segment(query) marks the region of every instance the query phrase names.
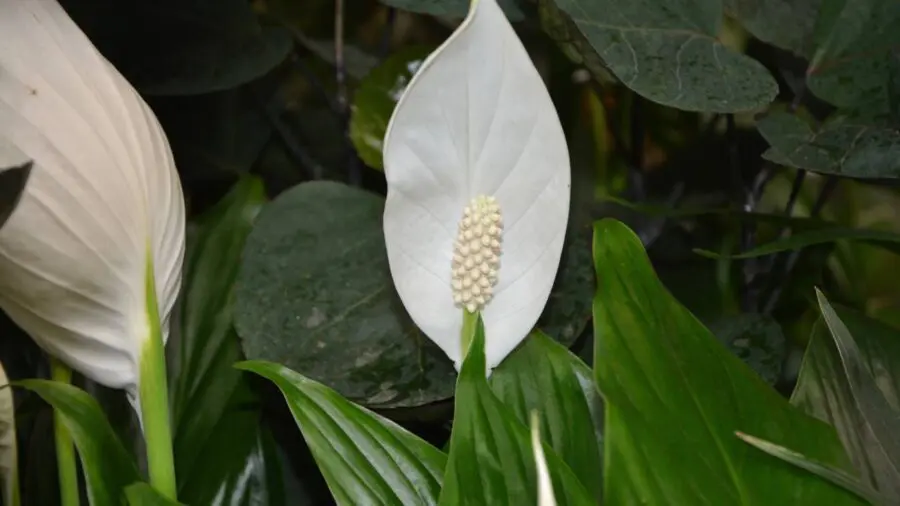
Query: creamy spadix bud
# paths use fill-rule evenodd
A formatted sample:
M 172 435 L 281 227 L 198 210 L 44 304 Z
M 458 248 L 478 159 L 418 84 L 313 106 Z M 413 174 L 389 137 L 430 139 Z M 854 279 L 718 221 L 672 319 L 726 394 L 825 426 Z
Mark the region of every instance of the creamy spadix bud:
M 458 228 L 458 232 L 454 247 L 451 284 L 454 303 L 461 308 L 465 308 L 472 313 L 483 310 L 493 296 L 493 290 L 497 283 L 502 243 L 502 217 L 499 205 L 494 197 L 478 195 L 466 206 Z

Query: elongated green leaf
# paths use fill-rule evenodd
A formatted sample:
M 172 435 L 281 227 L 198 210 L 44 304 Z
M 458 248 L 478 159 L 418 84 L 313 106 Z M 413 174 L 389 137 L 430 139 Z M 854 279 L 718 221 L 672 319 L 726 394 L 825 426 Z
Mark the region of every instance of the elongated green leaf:
M 158 493 L 153 487 L 146 483 L 138 482 L 125 488 L 125 495 L 129 506 L 180 506 L 183 504 L 167 498 Z
M 900 234 L 887 231 L 864 229 L 856 229 L 840 227 L 829 228 L 799 232 L 783 239 L 779 239 L 762 245 L 739 254 L 727 255 L 706 250 L 695 250 L 696 253 L 709 258 L 731 258 L 735 259 L 759 257 L 783 251 L 793 250 L 841 240 L 856 240 L 870 243 L 894 251 L 900 251 Z
M 276 455 L 265 451 L 262 443 L 266 429 L 260 422 L 259 401 L 241 373 L 232 366 L 242 358 L 239 339 L 232 326 L 234 286 L 243 247 L 256 216 L 266 200 L 261 180 L 247 176 L 240 180 L 226 196 L 195 223 L 187 244 L 184 291 L 180 302 L 181 334 L 169 344 L 174 443 L 180 499 L 190 504 L 236 503 L 255 502 L 273 505 L 281 502 L 281 475 Z
M 661 104 L 686 110 L 699 111 L 732 112 L 748 110 L 767 105 L 774 99 L 778 91 L 777 84 L 765 68 L 755 60 L 726 48 L 717 38 L 721 29 L 723 14 L 721 0 L 701 0 L 685 3 L 673 3 L 660 0 L 552 0 L 589 42 L 596 55 L 584 55 L 585 47 L 578 47 L 584 59 L 600 58 L 612 73 L 628 87 L 648 99 Z M 589 69 L 597 73 L 593 66 L 588 65 Z
M 522 424 L 528 424 L 531 413 L 536 412 L 540 422 L 541 438 L 572 470 L 593 496 L 599 499 L 602 474 L 600 444 L 597 435 L 597 428 L 602 426 L 602 400 L 591 380 L 591 371 L 581 360 L 564 347 L 545 334 L 535 331 L 506 359 L 493 372 L 490 378 L 490 386 L 497 396 L 517 417 Z M 582 388 L 581 378 L 587 380 L 588 390 Z
M 798 116 L 785 112 L 774 112 L 758 121 L 757 126 L 760 132 L 772 147 L 762 155 L 767 159 L 778 164 L 805 169 L 820 173 L 859 178 L 900 178 L 900 133 L 889 123 L 884 120 L 860 115 L 836 115 L 815 130 Z
M 91 506 L 119 506 L 126 487 L 141 479 L 136 465 L 110 425 L 99 405 L 90 395 L 78 388 L 67 384 L 43 380 L 22 380 L 13 384 L 35 392 L 54 408 L 69 432 L 78 451 L 85 477 L 87 493 Z
M 256 373 L 270 380 L 281 390 L 296 421 L 338 505 L 374 504 L 383 505 L 436 505 L 446 461 L 445 454 L 394 423 L 346 400 L 333 390 L 277 364 L 260 361 L 249 361 L 238 364 L 238 368 Z
M 876 492 L 862 483 L 858 477 L 853 476 L 842 470 L 814 461 L 799 453 L 756 437 L 738 432 L 736 436 L 751 445 L 773 456 L 783 460 L 823 478 L 852 492 L 864 499 L 874 504 L 882 504 L 886 501 Z
M 610 219 L 595 223 L 594 256 L 599 285 L 594 303 L 595 353 L 595 378 L 606 402 L 604 492 L 605 504 L 767 505 L 772 504 L 861 504 L 857 496 L 791 465 L 768 457 L 734 437 L 735 430 L 750 433 L 782 445 L 787 445 L 823 463 L 846 468 L 849 464 L 834 430 L 797 410 L 727 349 L 662 287 L 637 236 L 623 224 Z
M 823 295 L 817 291 L 817 295 L 824 320 L 831 334 L 831 342 L 822 339 L 825 335 L 813 336 L 792 401 L 814 414 L 834 423 L 860 472 L 870 484 L 894 501 L 900 500 L 900 439 L 897 432 L 900 427 L 900 410 L 896 404 L 900 383 L 892 371 L 900 356 L 899 332 L 850 312 L 844 312 L 843 316 L 854 325 L 854 334 L 861 336 L 858 340 L 854 338 L 844 321 L 830 305 Z
M 473 339 L 461 369 L 456 389 L 455 410 L 445 481 L 439 503 L 444 506 L 497 504 L 524 505 L 536 504 L 538 499 L 537 480 L 528 426 L 496 397 L 485 378 L 484 329 L 479 316 Z M 596 504 L 571 470 L 548 446 L 544 451 L 558 503 L 565 505 L 581 505 Z
M 12 387 L 10 385 L 3 365 L 0 362 L 0 493 L 2 493 L 2 505 L 19 506 L 20 502 L 19 488 L 17 438 L 15 412 L 15 406 Z

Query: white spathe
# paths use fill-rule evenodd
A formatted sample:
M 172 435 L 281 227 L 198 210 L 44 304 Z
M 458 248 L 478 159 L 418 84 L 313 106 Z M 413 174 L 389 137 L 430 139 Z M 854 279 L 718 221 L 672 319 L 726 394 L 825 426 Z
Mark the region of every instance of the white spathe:
M 538 501 L 537 506 L 557 506 L 553 489 L 553 486 L 540 437 L 539 423 L 539 419 L 536 411 L 533 411 L 531 417 L 531 440 L 536 469 Z
M 388 189 L 384 217 L 384 230 L 392 278 L 403 303 L 416 325 L 460 367 L 462 358 L 461 333 L 463 311 L 455 306 L 451 286 L 454 242 L 465 205 L 480 195 L 495 198 L 502 213 L 504 227 L 498 277 L 492 299 L 481 313 L 485 327 L 487 364 L 490 371 L 517 346 L 533 327 L 546 304 L 558 268 L 568 219 L 570 192 L 570 163 L 564 133 L 545 85 L 516 34 L 495 0 L 474 0 L 465 20 L 445 43 L 426 59 L 401 97 L 387 129 L 384 146 L 384 166 Z
M 164 335 L 168 335 L 168 320 L 179 289 L 184 247 L 184 199 L 168 142 L 152 111 L 130 85 L 95 48 L 55 0 L 5 0 L 0 4 L 0 169 L 33 161 L 31 176 L 18 207 L 0 231 L 0 307 L 43 348 L 98 383 L 136 393 L 141 351 L 150 330 L 145 283 L 148 264 L 154 266 L 156 294 Z

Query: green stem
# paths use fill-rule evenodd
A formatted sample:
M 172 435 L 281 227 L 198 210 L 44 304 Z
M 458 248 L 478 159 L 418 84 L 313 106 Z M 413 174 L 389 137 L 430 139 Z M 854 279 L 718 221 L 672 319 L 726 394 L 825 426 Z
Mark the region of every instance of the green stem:
M 144 344 L 140 359 L 139 400 L 146 444 L 150 483 L 160 493 L 169 499 L 176 500 L 177 494 L 171 433 L 164 345 L 157 303 L 152 261 L 148 263 L 145 282 L 147 306 L 146 311 L 150 332 Z
M 478 320 L 478 313 L 470 313 L 467 309 L 463 309 L 463 322 L 461 334 L 462 350 L 462 357 L 465 358 L 475 334 Z
M 75 448 L 70 434 L 64 424 L 59 413 L 54 411 L 54 430 L 57 460 L 59 485 L 61 500 L 61 506 L 79 506 L 80 500 Z M 67 384 L 71 384 L 72 371 L 67 365 L 52 356 L 50 360 L 51 370 L 51 378 L 55 381 Z

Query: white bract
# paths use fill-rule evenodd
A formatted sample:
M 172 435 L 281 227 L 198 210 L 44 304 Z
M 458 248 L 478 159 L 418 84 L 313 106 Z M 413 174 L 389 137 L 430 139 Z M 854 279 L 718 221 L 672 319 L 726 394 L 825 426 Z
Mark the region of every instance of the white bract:
M 531 440 L 536 469 L 537 478 L 538 506 L 557 506 L 556 502 L 551 478 L 540 438 L 539 422 L 537 412 L 532 412 L 531 421 Z
M 85 375 L 105 385 L 136 393 L 141 353 L 153 325 L 147 287 L 152 279 L 164 331 L 180 285 L 184 240 L 184 200 L 168 143 L 153 113 L 126 80 L 104 59 L 55 0 L 2 0 L 0 10 L 0 170 L 33 160 L 33 170 L 19 205 L 0 231 L 0 305 L 39 345 Z
M 463 354 L 461 336 L 464 308 L 471 312 L 480 311 L 485 325 L 487 367 L 492 370 L 530 332 L 546 304 L 558 268 L 568 217 L 570 193 L 570 164 L 563 130 L 543 81 L 495 0 L 474 0 L 465 20 L 446 42 L 425 60 L 401 97 L 387 129 L 384 146 L 384 165 L 388 188 L 384 217 L 384 229 L 391 272 L 399 296 L 416 325 L 460 367 Z

